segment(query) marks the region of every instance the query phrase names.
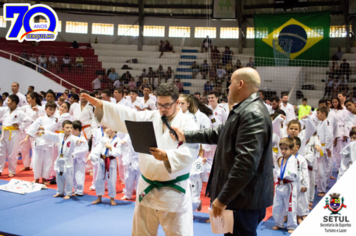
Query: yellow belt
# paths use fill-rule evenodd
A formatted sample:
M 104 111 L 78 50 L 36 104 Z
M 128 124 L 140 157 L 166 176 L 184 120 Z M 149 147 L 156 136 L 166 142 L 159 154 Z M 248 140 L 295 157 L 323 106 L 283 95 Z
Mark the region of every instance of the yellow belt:
M 321 143 L 321 146 L 324 147 L 325 145 L 325 143 Z M 323 156 L 323 151 L 320 151 L 320 155 Z
M 12 131 L 14 130 L 18 130 L 18 128 L 16 128 L 13 126 L 6 126 L 8 127 L 3 127 L 3 131 L 9 131 L 10 132 L 9 137 L 9 141 L 11 141 Z
M 58 130 L 54 132 L 58 134 L 60 133 L 64 133 L 64 131 L 62 130 Z
M 274 153 L 278 153 L 278 147 L 273 147 L 273 151 Z

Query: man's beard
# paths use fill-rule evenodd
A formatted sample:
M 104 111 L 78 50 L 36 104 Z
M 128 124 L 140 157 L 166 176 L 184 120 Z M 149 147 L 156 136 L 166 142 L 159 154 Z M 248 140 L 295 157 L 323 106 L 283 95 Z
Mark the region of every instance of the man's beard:
M 287 101 L 283 101 L 284 104 L 287 104 L 289 102 Z

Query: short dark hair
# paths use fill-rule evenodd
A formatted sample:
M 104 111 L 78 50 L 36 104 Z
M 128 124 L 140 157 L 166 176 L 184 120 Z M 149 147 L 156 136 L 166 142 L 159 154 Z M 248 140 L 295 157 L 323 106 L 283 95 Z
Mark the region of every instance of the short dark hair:
M 288 94 L 287 93 L 283 93 L 281 97 L 283 98 L 284 96 L 288 96 Z
M 280 100 L 278 96 L 274 95 L 273 95 L 269 98 L 270 102 L 276 101 L 277 103 L 281 101 Z
M 72 122 L 73 128 L 74 129 L 78 129 L 81 133 L 82 129 L 82 123 L 78 120 L 76 120 Z
M 274 113 L 272 114 L 270 114 L 271 119 L 274 120 L 276 119 L 274 118 L 276 118 L 281 114 Z
M 340 94 L 345 97 L 347 97 L 347 92 L 345 91 L 341 91 L 337 93 Z
M 350 134 L 349 135 L 351 139 L 351 136 L 356 135 L 356 128 L 352 128 L 354 129 L 351 129 Z
M 8 99 L 11 99 L 11 101 L 16 103 L 17 106 L 19 103 L 19 98 L 16 94 L 12 94 L 8 96 Z
M 171 96 L 172 100 L 177 101 L 179 97 L 179 91 L 176 85 L 172 83 L 163 83 L 157 88 L 156 93 L 156 95 L 157 97 L 162 96 Z
M 326 104 L 326 100 L 324 99 L 320 99 L 322 100 L 319 100 L 318 104 L 324 104 L 322 103 Z
M 294 148 L 294 142 L 292 138 L 288 137 L 284 138 L 282 138 L 279 143 L 279 147 L 283 146 L 284 145 L 286 146 L 290 149 Z
M 321 107 L 323 108 L 318 108 L 317 111 L 321 113 L 324 113 L 326 116 L 327 118 L 329 111 L 328 113 L 328 109 L 325 107 Z
M 124 90 L 121 88 L 115 88 L 114 91 L 116 91 L 120 94 L 124 94 Z
M 215 91 L 210 91 L 208 95 L 215 95 L 215 97 L 219 98 L 219 93 Z
M 79 101 L 79 98 L 78 94 L 72 94 L 71 96 L 75 101 Z
M 285 116 L 286 116 L 286 114 L 282 109 L 278 109 L 273 112 L 276 114 L 281 114 Z
M 81 95 L 83 93 L 89 94 L 90 93 L 86 90 L 81 90 L 79 94 Z
M 264 97 L 265 95 L 266 94 L 264 90 L 259 90 L 258 92 L 262 94 Z
M 68 120 L 64 120 L 66 121 L 63 121 L 62 126 L 64 129 L 65 125 L 69 124 L 72 125 L 72 121 Z
M 302 101 L 307 101 L 307 98 L 302 98 Z
M 138 90 L 135 88 L 133 89 L 131 89 L 130 92 L 137 94 L 138 94 Z
M 35 89 L 34 86 L 29 86 L 33 91 Z
M 143 90 L 147 88 L 148 89 L 151 91 L 151 87 L 146 85 L 146 86 L 143 87 Z
M 49 89 L 51 90 L 48 90 L 46 93 L 46 97 L 47 95 L 48 94 L 52 94 L 55 100 L 56 98 L 56 96 L 53 90 Z
M 297 137 L 293 137 L 293 140 L 295 140 L 297 147 L 298 145 L 300 149 L 301 145 L 301 141 L 300 138 L 296 136 Z
M 354 103 L 351 99 L 347 99 L 349 100 L 346 100 L 344 104 L 346 105 L 346 104 L 350 102 L 353 103 Z
M 101 92 L 104 93 L 109 97 L 111 97 L 111 92 L 107 89 L 105 89 Z
M 5 92 L 1 95 L 3 95 L 7 97 L 9 96 L 9 93 Z
M 198 95 L 201 96 L 201 93 L 199 92 L 195 92 L 194 95 Z
M 48 101 L 45 106 L 45 109 L 49 108 L 48 107 L 56 109 L 57 107 L 56 103 L 52 101 Z

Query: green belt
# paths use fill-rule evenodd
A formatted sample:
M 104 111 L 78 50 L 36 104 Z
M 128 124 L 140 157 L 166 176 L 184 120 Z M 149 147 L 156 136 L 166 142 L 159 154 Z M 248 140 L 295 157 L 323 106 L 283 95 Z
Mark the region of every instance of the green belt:
M 175 184 L 189 178 L 189 173 L 186 174 L 181 176 L 178 176 L 176 179 L 168 181 L 152 181 L 146 178 L 141 174 L 142 178 L 150 185 L 139 195 L 139 202 L 141 202 L 144 197 L 152 190 L 155 188 L 160 189 L 158 188 L 165 187 L 170 187 L 175 189 L 185 194 L 185 189 Z

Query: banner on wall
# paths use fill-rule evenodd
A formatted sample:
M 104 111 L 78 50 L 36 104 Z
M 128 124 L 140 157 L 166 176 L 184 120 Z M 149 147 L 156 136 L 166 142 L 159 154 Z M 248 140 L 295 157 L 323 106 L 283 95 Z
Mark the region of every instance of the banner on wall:
M 261 15 L 254 15 L 255 37 L 255 57 L 277 58 L 275 57 L 277 56 L 283 55 L 292 62 L 294 59 L 313 60 L 329 60 L 329 50 L 330 12 L 317 12 L 315 13 L 285 13 L 269 15 L 265 14 Z
M 218 19 L 236 19 L 236 1 L 234 0 L 213 0 L 213 18 Z

